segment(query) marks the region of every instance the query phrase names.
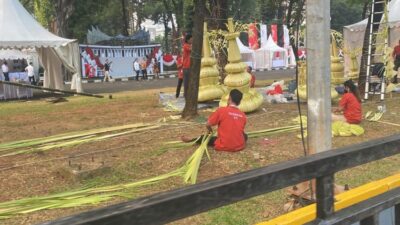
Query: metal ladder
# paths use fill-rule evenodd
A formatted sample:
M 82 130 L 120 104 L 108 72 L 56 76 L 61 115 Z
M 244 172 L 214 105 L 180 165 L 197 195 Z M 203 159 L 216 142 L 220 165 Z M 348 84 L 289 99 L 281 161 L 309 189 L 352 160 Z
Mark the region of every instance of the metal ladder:
M 379 82 L 372 82 L 372 61 L 375 56 L 382 56 L 385 68 L 388 61 L 387 57 L 388 39 L 388 0 L 373 0 L 372 3 L 370 18 L 369 37 L 367 61 L 367 67 L 365 89 L 365 94 L 364 99 L 368 100 L 370 94 L 375 94 L 375 87 L 372 85 L 377 83 L 380 84 L 380 100 L 383 101 L 385 96 L 386 80 L 386 75 L 387 71 L 385 70 L 384 74 L 380 77 Z M 382 34 L 387 36 L 383 36 L 383 42 L 377 43 L 377 37 Z M 376 53 L 377 46 L 382 46 L 382 53 Z

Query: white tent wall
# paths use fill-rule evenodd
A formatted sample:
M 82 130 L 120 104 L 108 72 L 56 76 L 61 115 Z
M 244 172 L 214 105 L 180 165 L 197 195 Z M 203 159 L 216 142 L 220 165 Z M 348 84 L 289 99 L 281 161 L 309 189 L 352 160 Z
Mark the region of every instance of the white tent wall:
M 73 42 L 68 44 L 68 45 L 55 48 L 55 51 L 60 59 L 62 63 L 72 74 L 71 89 L 75 90 L 78 92 L 82 92 L 82 88 L 81 77 L 82 77 L 80 67 L 81 67 L 80 60 L 79 47 L 79 43 L 76 41 Z
M 36 49 L 39 55 L 39 60 L 44 68 L 44 77 L 43 86 L 47 88 L 50 88 L 63 90 L 65 89 L 64 87 L 62 71 L 62 63 L 54 49 L 50 48 L 40 48 Z
M 288 53 L 286 49 L 284 48 L 279 47 L 273 40 L 271 35 L 270 35 L 266 43 L 259 49 L 255 51 L 255 61 L 256 69 L 269 69 L 277 67 L 288 67 Z M 279 57 L 276 56 L 279 55 Z
M 254 52 L 255 51 L 251 49 L 244 45 L 239 38 L 236 38 L 236 41 L 238 45 L 242 60 L 245 63 L 249 66 L 253 67 L 254 69 L 256 66 L 255 57 Z
M 364 34 L 366 29 L 367 23 L 367 19 L 351 25 L 345 26 L 343 31 L 344 37 L 344 47 L 347 52 L 352 52 L 356 51 L 360 53 L 357 55 L 357 59 L 358 65 L 360 65 L 362 52 L 361 52 L 364 41 Z M 392 0 L 389 4 L 389 46 L 393 48 L 397 44 L 400 39 L 400 0 Z M 350 71 L 352 62 L 349 54 L 345 54 L 345 72 L 346 74 Z
M 0 49 L 24 49 L 35 48 L 38 53 L 40 62 L 41 62 L 45 70 L 44 81 L 44 86 L 49 88 L 64 89 L 64 86 L 62 72 L 62 63 L 73 75 L 71 88 L 75 89 L 79 92 L 82 92 L 82 88 L 80 82 L 80 60 L 78 44 L 76 40 L 72 40 L 59 37 L 51 33 L 40 25 L 26 10 L 18 0 L 0 0 L 0 30 L 3 31 L 0 36 Z

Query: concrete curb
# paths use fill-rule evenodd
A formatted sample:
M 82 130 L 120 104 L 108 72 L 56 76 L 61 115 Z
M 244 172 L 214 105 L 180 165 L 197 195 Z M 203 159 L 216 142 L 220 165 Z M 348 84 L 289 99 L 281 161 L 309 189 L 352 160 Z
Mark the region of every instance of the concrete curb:
M 119 78 L 111 79 L 111 82 L 123 82 L 132 81 L 136 80 L 136 76 L 126 76 L 128 77 L 123 77 Z M 267 71 L 286 70 L 291 70 L 296 68 L 294 67 L 280 67 L 282 68 L 262 69 L 256 69 L 253 71 L 260 72 Z M 171 73 L 164 73 L 159 75 L 159 79 L 174 78 L 178 77 L 177 76 L 177 72 L 175 71 Z M 99 78 L 94 78 L 96 79 L 82 79 L 82 83 L 86 84 L 87 83 L 99 83 L 103 82 L 103 80 Z M 149 74 L 148 76 L 148 80 L 156 80 L 154 74 Z M 69 82 L 65 82 L 65 84 L 71 84 L 70 80 Z

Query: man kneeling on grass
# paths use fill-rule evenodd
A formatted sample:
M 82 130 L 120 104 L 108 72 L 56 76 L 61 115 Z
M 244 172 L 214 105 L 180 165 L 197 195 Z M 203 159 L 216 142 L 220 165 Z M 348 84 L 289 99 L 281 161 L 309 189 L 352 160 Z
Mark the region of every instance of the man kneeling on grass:
M 217 137 L 212 137 L 207 145 L 212 146 L 216 149 L 214 150 L 233 152 L 242 150 L 245 148 L 245 144 L 247 140 L 247 135 L 243 132 L 246 124 L 246 115 L 240 111 L 238 107 L 242 99 L 243 95 L 239 90 L 235 89 L 230 92 L 228 102 L 228 106 L 218 108 L 214 113 L 210 115 L 206 126 L 209 133 L 212 133 L 212 126 L 218 125 Z M 180 138 L 185 142 L 191 142 L 197 139 L 191 139 L 183 136 Z M 202 142 L 203 136 L 199 138 L 195 142 L 199 144 Z

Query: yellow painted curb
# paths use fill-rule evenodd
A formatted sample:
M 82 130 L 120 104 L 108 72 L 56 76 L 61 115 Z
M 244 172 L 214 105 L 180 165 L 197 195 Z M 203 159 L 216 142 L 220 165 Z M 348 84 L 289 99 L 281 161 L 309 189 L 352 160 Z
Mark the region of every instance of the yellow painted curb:
M 340 210 L 371 198 L 384 193 L 395 188 L 400 187 L 400 173 L 377 181 L 374 181 L 335 196 L 335 211 Z M 298 225 L 307 223 L 313 221 L 316 217 L 316 204 L 313 204 L 302 208 L 283 215 L 271 220 L 265 222 L 261 222 L 255 225 Z

